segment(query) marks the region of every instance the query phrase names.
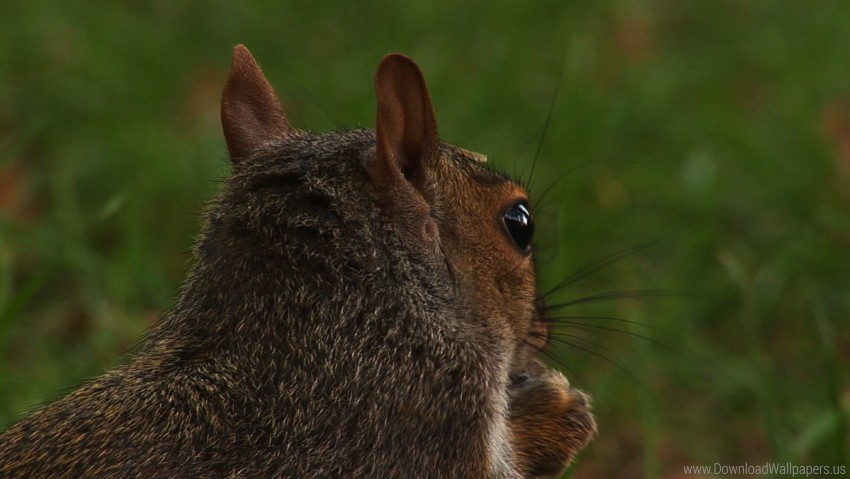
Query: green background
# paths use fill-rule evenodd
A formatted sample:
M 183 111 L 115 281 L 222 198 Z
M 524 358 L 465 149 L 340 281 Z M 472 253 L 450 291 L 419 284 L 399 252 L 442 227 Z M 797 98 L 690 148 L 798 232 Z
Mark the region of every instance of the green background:
M 592 393 L 600 432 L 573 469 L 574 478 L 682 478 L 684 465 L 790 463 L 801 466 L 849 463 L 850 359 L 850 2 L 766 1 L 436 2 L 167 2 L 163 1 L 65 2 L 0 2 L 0 414 L 0 426 L 109 367 L 127 360 L 147 327 L 172 304 L 188 265 L 199 212 L 228 170 L 218 119 L 218 102 L 234 43 L 246 43 L 260 62 L 296 126 L 321 131 L 374 124 L 372 76 L 380 57 L 395 50 L 412 55 L 427 75 L 443 139 L 488 155 L 495 166 L 528 179 L 535 156 L 538 160 L 530 181 L 538 227 L 537 255 L 543 291 L 586 270 L 551 298 L 554 303 L 599 296 L 560 310 L 556 342 L 547 352 L 576 385 Z

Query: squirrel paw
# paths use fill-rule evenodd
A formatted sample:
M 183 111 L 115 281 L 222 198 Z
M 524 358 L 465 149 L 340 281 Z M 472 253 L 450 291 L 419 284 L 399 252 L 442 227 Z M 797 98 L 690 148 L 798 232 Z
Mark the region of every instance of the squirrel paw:
M 510 425 L 516 464 L 524 478 L 558 477 L 570 463 L 578 451 L 588 443 L 595 431 L 595 422 L 590 410 L 588 397 L 581 391 L 571 388 L 568 381 L 560 372 L 545 368 L 538 363 L 535 373 L 526 373 L 510 388 Z

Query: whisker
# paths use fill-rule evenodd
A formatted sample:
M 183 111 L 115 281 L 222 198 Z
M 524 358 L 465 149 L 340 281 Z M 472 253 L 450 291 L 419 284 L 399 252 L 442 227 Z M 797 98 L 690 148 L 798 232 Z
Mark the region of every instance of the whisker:
M 542 346 L 538 346 L 528 341 L 528 339 L 525 339 L 524 342 L 527 345 L 533 348 L 535 351 L 540 352 L 544 351 L 546 347 L 545 342 Z M 542 339 L 547 339 L 548 337 L 546 334 L 534 332 L 530 332 L 528 335 L 529 338 Z
M 559 367 L 569 371 L 571 369 L 563 360 L 563 359 L 553 353 L 544 347 L 542 348 L 532 345 L 526 341 L 526 344 L 530 346 L 535 349 L 538 353 L 542 354 L 556 363 Z
M 643 327 L 653 330 L 666 335 L 672 338 L 672 334 L 668 331 L 648 323 L 633 320 L 629 320 L 621 318 L 608 316 L 572 316 L 568 315 L 566 316 L 549 316 L 549 319 L 554 321 L 563 320 L 586 320 L 590 321 L 597 320 L 601 320 L 614 321 L 631 325 Z
M 618 251 L 599 261 L 580 268 L 578 270 L 561 281 L 555 286 L 541 295 L 546 298 L 570 285 L 571 285 L 621 260 L 645 250 L 657 243 L 653 241 L 642 243 L 626 249 Z
M 622 334 L 645 340 L 657 347 L 692 363 L 694 359 L 687 356 L 669 345 L 644 335 L 630 331 L 598 325 L 593 325 L 571 322 L 562 322 L 558 324 L 568 325 L 569 327 L 586 331 L 604 331 Z M 554 330 L 551 334 L 554 336 L 562 336 L 566 334 Z
M 546 349 L 537 349 L 540 354 L 541 354 L 552 362 L 555 363 L 558 369 L 566 373 L 571 384 L 577 384 L 582 386 L 590 384 L 582 378 L 575 369 L 568 366 L 564 360 L 552 352 Z
M 568 346 L 589 354 L 598 358 L 614 366 L 624 374 L 636 383 L 640 385 L 648 390 L 647 386 L 633 373 L 618 362 L 610 358 L 591 349 L 586 348 L 566 340 L 554 337 L 550 339 L 554 342 Z
M 532 163 L 527 180 L 523 182 L 527 190 L 530 189 L 530 186 L 539 157 L 543 147 L 545 138 L 548 132 L 553 114 L 554 108 L 562 80 L 566 62 L 566 56 L 563 56 L 560 64 L 554 91 L 551 99 L 549 105 L 545 122 L 543 128 Z
M 646 290 L 628 290 L 607 292 L 583 297 L 563 302 L 544 306 L 547 311 L 552 311 L 580 304 L 628 299 L 659 297 L 689 297 L 696 296 L 687 293 L 677 292 L 666 290 L 655 290 L 650 289 Z
M 535 213 L 544 207 L 544 200 L 549 192 L 561 181 L 579 169 L 585 167 L 592 163 L 588 161 L 571 168 L 554 179 L 547 186 L 540 195 L 535 197 L 532 206 L 532 213 Z
M 561 332 L 552 332 L 547 339 L 560 341 L 565 340 L 573 340 L 577 341 L 581 344 L 609 355 L 618 360 L 616 353 L 606 346 L 600 344 L 578 335 Z M 583 328 L 575 328 L 579 330 Z

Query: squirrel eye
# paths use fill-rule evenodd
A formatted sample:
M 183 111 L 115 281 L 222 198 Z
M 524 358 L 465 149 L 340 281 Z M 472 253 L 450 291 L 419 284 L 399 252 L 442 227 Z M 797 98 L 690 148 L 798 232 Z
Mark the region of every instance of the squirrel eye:
M 520 201 L 512 206 L 503 216 L 503 221 L 510 236 L 515 245 L 524 253 L 528 253 L 531 248 L 531 243 L 534 231 L 534 225 L 532 216 L 525 201 Z

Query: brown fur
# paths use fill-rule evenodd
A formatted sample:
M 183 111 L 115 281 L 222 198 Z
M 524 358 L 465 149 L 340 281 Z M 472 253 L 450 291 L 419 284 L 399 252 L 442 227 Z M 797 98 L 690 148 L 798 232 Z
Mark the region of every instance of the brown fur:
M 222 123 L 234 169 L 220 196 L 208 207 L 194 265 L 176 305 L 155 327 L 136 358 L 29 416 L 0 436 L 0 477 L 297 477 L 425 477 L 516 478 L 558 474 L 591 437 L 595 428 L 584 395 L 533 358 L 548 336 L 548 325 L 538 298 L 532 256 L 514 247 L 501 219 L 507 208 L 528 195 L 519 185 L 487 169 L 470 153 L 439 141 L 429 94 L 419 68 L 408 58 L 391 54 L 380 63 L 375 80 L 378 101 L 376 130 L 356 130 L 320 135 L 292 128 L 267 81 L 247 50 L 239 45 L 222 101 Z

